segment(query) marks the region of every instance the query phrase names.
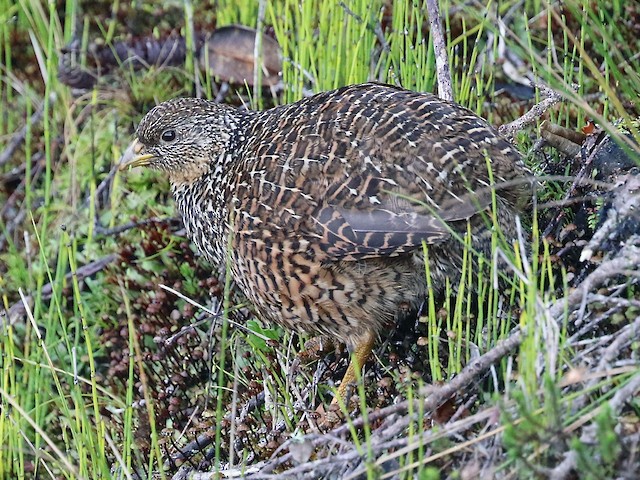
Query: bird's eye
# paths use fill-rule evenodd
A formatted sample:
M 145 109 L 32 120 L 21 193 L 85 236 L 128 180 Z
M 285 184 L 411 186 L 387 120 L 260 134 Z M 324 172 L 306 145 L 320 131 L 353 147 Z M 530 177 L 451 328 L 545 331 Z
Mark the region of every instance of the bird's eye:
M 168 129 L 168 130 L 163 131 L 161 135 L 161 139 L 166 142 L 171 142 L 175 140 L 176 138 L 176 131 L 172 129 Z

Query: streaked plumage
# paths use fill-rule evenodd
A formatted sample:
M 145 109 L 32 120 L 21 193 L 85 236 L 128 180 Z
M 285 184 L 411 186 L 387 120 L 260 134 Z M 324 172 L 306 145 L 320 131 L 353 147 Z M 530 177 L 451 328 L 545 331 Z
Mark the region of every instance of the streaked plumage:
M 446 276 L 455 281 L 461 269 L 462 243 L 452 237 L 451 229 L 463 236 L 470 221 L 473 247 L 489 257 L 491 236 L 484 210 L 491 216 L 492 186 L 495 190 L 498 222 L 508 240 L 515 235 L 515 215 L 531 195 L 527 172 L 517 151 L 483 120 L 469 110 L 430 95 L 378 84 L 363 84 L 327 92 L 284 106 L 260 112 L 244 111 L 199 99 L 179 99 L 159 104 L 142 119 L 128 156 L 139 154 L 133 165 L 149 165 L 166 173 L 188 233 L 202 253 L 215 264 L 224 266 L 228 254 L 233 278 L 263 318 L 294 329 L 331 336 L 354 348 L 371 343 L 382 328 L 392 324 L 401 304 L 417 309 L 427 294 L 422 242 L 430 244 L 430 266 L 433 286 L 443 289 Z

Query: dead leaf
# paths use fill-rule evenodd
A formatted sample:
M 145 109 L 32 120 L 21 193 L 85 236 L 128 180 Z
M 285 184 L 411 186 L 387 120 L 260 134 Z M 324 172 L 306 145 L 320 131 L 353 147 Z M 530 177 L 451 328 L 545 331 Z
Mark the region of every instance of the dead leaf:
M 253 85 L 254 81 L 254 67 L 256 63 L 254 50 L 257 30 L 238 25 L 230 25 L 215 30 L 205 41 L 205 45 L 201 50 L 199 62 L 202 68 L 208 68 L 213 75 L 224 81 L 235 83 Z M 264 34 L 262 34 L 262 52 L 261 59 L 262 69 L 261 86 L 274 86 L 279 82 L 282 63 L 280 47 L 276 40 Z

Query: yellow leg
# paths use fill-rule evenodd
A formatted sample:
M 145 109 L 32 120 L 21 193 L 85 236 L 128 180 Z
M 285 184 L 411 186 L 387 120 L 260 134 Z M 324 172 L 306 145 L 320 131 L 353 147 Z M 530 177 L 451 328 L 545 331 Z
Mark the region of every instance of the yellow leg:
M 352 357 L 344 376 L 337 390 L 337 394 L 332 401 L 332 404 L 338 404 L 338 398 L 345 400 L 348 386 L 356 382 L 359 376 L 355 372 L 361 372 L 361 369 L 369 358 L 375 342 L 375 335 L 370 331 L 359 343 L 355 345 L 355 349 L 352 353 Z

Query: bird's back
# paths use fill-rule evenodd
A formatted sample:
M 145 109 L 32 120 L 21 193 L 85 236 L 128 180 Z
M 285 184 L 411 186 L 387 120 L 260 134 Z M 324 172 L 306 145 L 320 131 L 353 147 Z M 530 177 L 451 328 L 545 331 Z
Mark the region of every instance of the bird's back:
M 303 243 L 304 250 L 307 241 L 320 246 L 318 254 L 324 261 L 358 259 L 399 255 L 420 247 L 423 241 L 440 244 L 451 236 L 448 224 L 467 219 L 491 205 L 492 192 L 488 185 L 495 185 L 498 197 L 508 206 L 517 206 L 527 195 L 526 171 L 517 151 L 483 120 L 468 110 L 430 95 L 377 84 L 363 84 L 331 91 L 285 106 L 254 114 L 238 156 L 234 209 L 239 212 L 237 230 L 240 235 L 255 236 L 267 230 L 270 241 Z

